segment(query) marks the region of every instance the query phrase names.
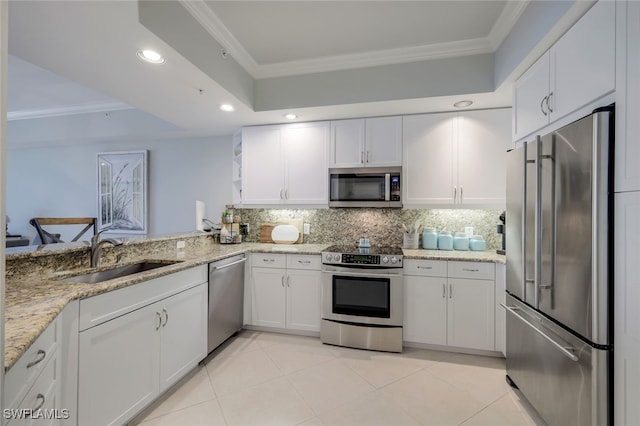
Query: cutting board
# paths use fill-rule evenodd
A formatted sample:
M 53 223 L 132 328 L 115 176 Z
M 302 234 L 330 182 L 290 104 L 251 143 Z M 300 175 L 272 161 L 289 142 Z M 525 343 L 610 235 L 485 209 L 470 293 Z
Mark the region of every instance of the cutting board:
M 288 224 L 296 226 L 299 231 L 299 237 L 297 242 L 296 240 L 296 244 L 299 244 L 303 242 L 303 219 L 280 219 L 276 222 L 266 223 L 261 224 L 260 229 L 260 243 L 273 243 L 271 236 L 273 229 L 276 225 L 283 224 Z

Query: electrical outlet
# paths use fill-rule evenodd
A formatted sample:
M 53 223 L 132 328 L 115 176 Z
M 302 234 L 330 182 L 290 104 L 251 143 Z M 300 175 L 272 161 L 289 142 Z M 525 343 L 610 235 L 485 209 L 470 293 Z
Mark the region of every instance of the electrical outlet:
M 309 235 L 310 233 L 310 224 L 308 223 L 304 223 L 303 226 L 303 234 L 305 235 Z
M 185 241 L 183 240 L 177 242 L 177 249 L 184 249 L 186 245 Z

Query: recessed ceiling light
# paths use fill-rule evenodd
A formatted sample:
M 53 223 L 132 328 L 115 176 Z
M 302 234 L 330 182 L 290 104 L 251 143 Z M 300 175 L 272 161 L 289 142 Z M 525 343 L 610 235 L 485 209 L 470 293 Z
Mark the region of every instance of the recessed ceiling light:
M 290 120 L 294 120 L 298 118 L 298 116 L 296 114 L 292 113 L 288 113 L 284 115 L 285 118 Z
M 148 49 L 144 49 L 137 52 L 137 56 L 141 59 L 147 62 L 155 64 L 161 64 L 165 63 L 165 59 L 157 52 L 153 50 Z
M 461 101 L 455 102 L 453 106 L 457 108 L 463 108 L 471 106 L 473 103 L 472 101 L 468 100 L 465 100 Z
M 228 104 L 222 104 L 220 107 L 221 110 L 226 112 L 230 112 L 235 110 L 235 109 L 232 105 Z

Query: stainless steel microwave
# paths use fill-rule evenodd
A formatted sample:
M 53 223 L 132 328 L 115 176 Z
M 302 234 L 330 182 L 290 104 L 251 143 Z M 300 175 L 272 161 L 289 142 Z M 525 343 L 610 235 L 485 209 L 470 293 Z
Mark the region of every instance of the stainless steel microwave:
M 362 207 L 385 208 L 402 208 L 401 189 L 401 167 L 373 167 L 369 168 L 329 168 L 329 207 Z

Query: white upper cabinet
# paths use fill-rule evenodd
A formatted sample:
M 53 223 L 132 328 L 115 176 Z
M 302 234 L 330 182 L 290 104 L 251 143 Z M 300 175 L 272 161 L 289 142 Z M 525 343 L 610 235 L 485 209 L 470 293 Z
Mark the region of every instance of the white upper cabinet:
M 458 203 L 468 205 L 474 204 L 487 205 L 505 205 L 506 195 L 506 151 L 510 141 L 511 129 L 511 109 L 470 111 L 459 113 L 458 122 L 458 166 L 457 170 L 458 178 Z
M 509 108 L 455 113 L 431 114 L 405 116 L 403 125 L 404 165 L 403 202 L 405 206 L 462 205 L 480 205 L 505 206 L 505 154 L 510 141 L 510 127 L 511 121 Z
M 243 182 L 242 200 L 244 204 L 278 204 L 283 202 L 284 174 L 284 156 L 282 155 L 281 136 L 281 128 L 274 126 L 256 127 L 243 129 L 243 152 L 242 156 Z
M 514 111 L 513 128 L 513 139 L 518 140 L 611 92 L 615 89 L 615 2 L 600 0 L 528 70 L 515 82 L 513 98 Z
M 327 158 L 329 139 L 329 123 L 325 122 L 270 126 L 248 127 L 243 129 L 242 142 L 242 202 L 244 206 L 289 204 L 306 205 L 326 205 L 328 194 Z
M 527 135 L 535 130 L 543 127 L 549 123 L 549 117 L 547 101 L 549 92 L 549 54 L 545 53 L 542 57 L 527 70 L 514 84 L 513 101 L 513 112 L 514 116 L 513 123 L 513 139 L 516 140 Z
M 402 165 L 402 116 L 384 117 L 335 121 L 331 122 L 331 138 L 330 167 L 367 167 L 398 166 Z
M 365 126 L 364 119 L 354 119 L 350 120 L 331 121 L 331 140 L 330 167 L 360 167 L 364 165 Z
M 282 129 L 283 152 L 285 160 L 285 195 L 287 203 L 312 204 L 327 204 L 328 190 L 328 177 L 327 152 L 329 137 L 329 123 L 311 123 L 303 127 L 286 127 Z
M 443 113 L 406 116 L 403 123 L 404 160 L 403 169 L 403 205 L 454 204 L 454 187 L 457 183 L 457 177 L 454 172 L 454 165 L 457 160 L 457 153 L 456 144 L 457 138 L 456 113 Z
M 616 55 L 617 64 L 616 87 L 615 183 L 615 192 L 640 190 L 640 168 L 637 163 L 640 158 L 640 97 L 640 2 L 632 1 L 621 1 L 617 3 L 618 12 L 616 28 L 617 32 Z

